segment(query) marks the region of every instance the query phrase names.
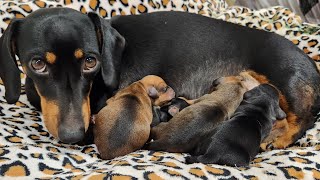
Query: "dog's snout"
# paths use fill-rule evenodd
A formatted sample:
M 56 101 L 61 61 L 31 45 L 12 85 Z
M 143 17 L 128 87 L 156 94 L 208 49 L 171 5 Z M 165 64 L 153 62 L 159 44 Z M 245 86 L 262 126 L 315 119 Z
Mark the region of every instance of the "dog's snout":
M 59 140 L 65 143 L 75 143 L 80 141 L 84 138 L 85 134 L 85 128 L 83 127 L 77 128 L 73 128 L 62 126 L 63 127 L 59 127 Z
M 89 108 L 86 104 L 85 102 L 83 106 L 80 106 L 75 103 L 69 103 L 65 108 L 61 110 L 60 116 L 58 122 L 58 136 L 57 136 L 59 140 L 65 143 L 75 143 L 80 141 L 84 139 L 85 134 L 89 125 L 90 119 L 90 113 Z

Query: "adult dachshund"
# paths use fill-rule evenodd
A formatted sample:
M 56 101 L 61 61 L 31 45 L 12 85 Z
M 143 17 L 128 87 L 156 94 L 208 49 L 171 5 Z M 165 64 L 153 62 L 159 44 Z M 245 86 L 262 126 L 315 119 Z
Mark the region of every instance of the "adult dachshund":
M 250 69 L 266 76 L 272 84 L 276 85 L 282 92 L 291 114 L 287 116 L 290 130 L 273 142 L 275 148 L 286 147 L 302 136 L 307 129 L 313 126 L 315 119 L 313 115 L 319 110 L 320 77 L 314 62 L 291 42 L 276 34 L 248 28 L 199 15 L 180 12 L 161 12 L 139 15 L 113 17 L 110 21 L 101 19 L 98 15 L 91 13 L 87 15 L 67 8 L 39 9 L 26 18 L 12 20 L 0 40 L 0 74 L 6 89 L 6 98 L 8 103 L 14 103 L 18 100 L 20 93 L 20 72 L 16 66 L 15 54 L 19 57 L 24 71 L 27 75 L 26 92 L 29 100 L 33 105 L 42 109 L 45 125 L 51 134 L 62 141 L 68 143 L 80 141 L 84 136 L 89 124 L 90 114 L 98 111 L 108 97 L 112 95 L 118 88 L 122 88 L 147 75 L 152 74 L 160 76 L 177 92 L 177 96 L 182 96 L 188 99 L 195 99 L 209 91 L 212 81 L 221 76 L 234 75 L 245 69 Z

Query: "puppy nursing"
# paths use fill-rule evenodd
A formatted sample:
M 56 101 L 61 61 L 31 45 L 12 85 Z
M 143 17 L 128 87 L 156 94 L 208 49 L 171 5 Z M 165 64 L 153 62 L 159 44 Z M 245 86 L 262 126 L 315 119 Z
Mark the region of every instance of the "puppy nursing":
M 96 116 L 94 129 L 95 143 L 102 159 L 109 159 L 128 154 L 143 147 L 150 150 L 158 150 L 170 152 L 188 152 L 192 155 L 186 159 L 187 164 L 199 162 L 209 164 L 213 163 L 234 166 L 246 166 L 257 154 L 261 143 L 269 134 L 276 119 L 284 119 L 286 115 L 279 106 L 279 92 L 274 86 L 267 84 L 260 84 L 248 71 L 244 71 L 238 76 L 231 76 L 218 78 L 212 84 L 210 93 L 194 100 L 188 100 L 181 97 L 175 98 L 175 92 L 158 76 L 149 75 L 121 90 L 114 96 L 107 101 L 107 106 L 102 109 Z M 158 109 L 154 106 L 163 106 Z M 148 142 L 151 138 L 154 141 Z
M 96 115 L 94 130 L 95 143 L 102 159 L 111 159 L 115 157 L 125 155 L 141 148 L 148 141 L 150 132 L 150 127 L 152 120 L 152 105 L 156 105 L 158 106 L 170 101 L 175 95 L 173 89 L 166 84 L 163 79 L 157 76 L 149 75 L 121 90 L 114 96 L 107 101 L 107 105 Z
M 213 164 L 212 163 L 233 166 L 247 166 L 252 159 L 256 156 L 259 150 L 260 143 L 268 136 L 272 128 L 273 122 L 277 119 L 283 119 L 287 116 L 279 106 L 279 92 L 272 86 L 268 84 L 262 84 L 249 91 L 244 94 L 244 99 L 231 119 L 223 123 L 209 134 L 205 140 L 201 141 L 198 145 L 192 156 L 187 158 L 186 163 L 192 163 L 199 162 Z
M 153 119 L 151 127 L 153 127 L 157 125 L 162 122 L 168 122 L 172 117 L 185 108 L 190 105 L 186 100 L 180 97 L 179 98 L 175 98 L 168 104 L 161 107 L 158 107 L 154 106 L 153 109 Z
M 161 123 L 151 130 L 151 137 L 154 141 L 150 142 L 146 147 L 151 150 L 159 150 L 171 152 L 191 152 L 196 146 L 198 142 L 209 134 L 216 126 L 218 124 L 230 117 L 238 107 L 243 98 L 243 94 L 250 88 L 260 84 L 248 74 L 243 73 L 238 76 L 223 77 L 214 81 L 213 86 L 214 91 L 209 94 L 203 96 L 198 99 L 193 101 L 194 104 L 184 109 L 176 115 L 168 122 Z

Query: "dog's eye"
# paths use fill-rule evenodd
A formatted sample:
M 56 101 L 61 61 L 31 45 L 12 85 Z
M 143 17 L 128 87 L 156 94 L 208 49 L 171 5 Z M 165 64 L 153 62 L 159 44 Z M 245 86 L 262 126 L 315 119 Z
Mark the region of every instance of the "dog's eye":
M 92 57 L 88 57 L 85 59 L 84 70 L 84 71 L 88 72 L 92 70 L 96 67 L 97 63 L 97 62 L 96 58 Z
M 31 61 L 31 65 L 34 70 L 39 73 L 43 73 L 47 71 L 46 64 L 43 60 L 39 59 L 34 59 Z
M 169 88 L 169 86 L 167 86 L 162 89 L 163 92 L 167 92 L 167 91 Z

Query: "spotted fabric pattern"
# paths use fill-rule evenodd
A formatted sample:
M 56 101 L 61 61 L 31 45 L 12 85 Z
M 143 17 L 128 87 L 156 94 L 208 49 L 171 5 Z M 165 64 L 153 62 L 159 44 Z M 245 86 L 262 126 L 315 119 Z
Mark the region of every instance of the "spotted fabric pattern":
M 89 145 L 83 146 L 63 144 L 52 137 L 48 132 L 42 121 L 42 115 L 27 100 L 24 89 L 25 76 L 21 75 L 22 88 L 21 97 L 17 103 L 12 105 L 6 103 L 4 96 L 5 88 L 0 80 L 0 179 L 6 178 L 37 179 L 120 179 L 231 179 L 320 179 L 320 119 L 316 122 L 314 127 L 307 131 L 305 135 L 292 146 L 283 150 L 274 150 L 258 154 L 249 167 L 231 167 L 211 164 L 205 165 L 200 163 L 189 165 L 185 164 L 185 158 L 189 154 L 182 154 L 141 150 L 108 161 L 100 159 L 95 145 Z M 106 18 L 121 14 L 126 15 L 168 10 L 186 11 L 224 20 L 242 25 L 277 33 L 284 36 L 290 40 L 318 63 L 319 59 L 319 26 L 303 23 L 300 18 L 286 8 L 276 7 L 254 11 L 244 7 L 230 7 L 222 0 L 185 0 L 181 1 L 151 0 L 144 1 L 136 0 L 107 0 L 103 1 L 95 0 L 31 0 L 22 0 L 16 1 L 7 0 L 0 2 L 1 34 L 13 17 L 22 18 L 39 8 L 60 7 L 69 7 L 84 12 L 94 11 Z
M 286 38 L 296 45 L 315 61 L 316 64 L 319 70 L 320 68 L 320 26 L 316 24 L 312 24 L 303 22 L 300 17 L 287 8 L 281 7 L 274 7 L 258 10 L 252 10 L 246 7 L 242 7 L 232 6 L 234 7 L 221 8 L 217 11 L 213 11 L 212 16 L 214 18 L 221 19 L 226 21 L 253 28 L 267 31 L 276 33 Z

